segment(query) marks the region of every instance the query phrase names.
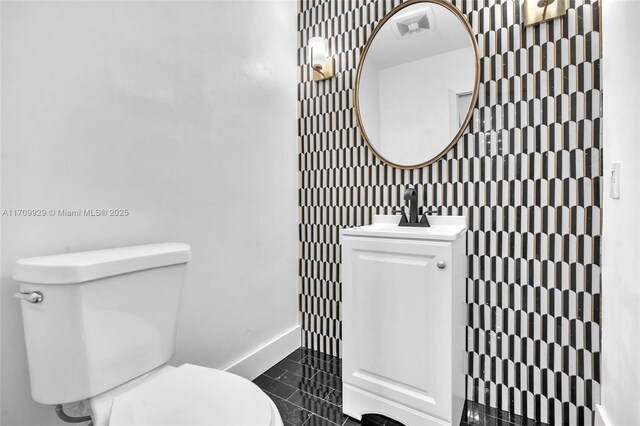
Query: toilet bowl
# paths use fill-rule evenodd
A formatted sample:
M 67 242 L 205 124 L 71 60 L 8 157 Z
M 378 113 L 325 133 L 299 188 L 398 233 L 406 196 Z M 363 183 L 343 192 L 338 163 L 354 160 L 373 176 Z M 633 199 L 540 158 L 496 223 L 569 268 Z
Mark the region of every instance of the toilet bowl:
M 189 364 L 173 367 L 166 365 L 175 352 L 178 307 L 186 264 L 191 260 L 190 246 L 182 243 L 165 243 L 20 259 L 15 266 L 11 277 L 21 284 L 17 296 L 21 301 L 32 397 L 37 402 L 54 405 L 88 400 L 94 426 L 199 426 L 283 426 L 276 406 L 265 393 L 249 380 L 227 372 Z
M 164 366 L 141 378 L 89 399 L 94 426 L 145 426 L 149 425 L 164 426 L 200 425 L 241 426 L 282 426 L 283 422 L 273 401 L 258 387 L 248 380 L 227 372 L 184 363 L 181 367 Z

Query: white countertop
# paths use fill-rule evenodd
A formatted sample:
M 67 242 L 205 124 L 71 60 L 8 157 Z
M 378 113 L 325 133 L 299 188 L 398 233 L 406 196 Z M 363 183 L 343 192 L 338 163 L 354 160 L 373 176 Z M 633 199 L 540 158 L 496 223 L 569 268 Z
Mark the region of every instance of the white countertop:
M 341 230 L 341 235 L 346 236 L 373 237 L 446 241 L 454 241 L 467 230 L 466 216 L 449 216 L 427 215 L 431 227 L 405 227 L 398 226 L 401 216 L 399 215 L 374 215 L 373 224 L 364 226 L 349 228 L 345 228 Z

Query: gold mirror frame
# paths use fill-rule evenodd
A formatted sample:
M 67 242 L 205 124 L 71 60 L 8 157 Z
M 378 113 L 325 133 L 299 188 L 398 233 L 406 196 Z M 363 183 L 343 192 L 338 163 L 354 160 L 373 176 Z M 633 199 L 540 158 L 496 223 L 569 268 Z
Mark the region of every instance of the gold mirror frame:
M 354 105 L 358 127 L 360 128 L 362 138 L 377 158 L 390 166 L 402 169 L 413 169 L 425 167 L 441 159 L 458 141 L 468 126 L 473 114 L 477 101 L 479 93 L 480 75 L 480 58 L 478 46 L 472 27 L 460 10 L 446 0 L 408 0 L 394 8 L 377 24 L 362 50 L 357 69 L 354 91 Z M 455 15 L 467 31 L 471 39 L 475 55 L 475 80 L 472 98 L 469 109 L 462 126 L 452 140 L 441 152 L 431 159 L 425 162 L 414 165 L 407 166 L 396 164 L 386 159 L 374 148 L 367 135 L 362 122 L 359 105 L 359 94 L 360 80 L 363 67 L 368 52 L 378 32 L 391 17 L 403 9 L 409 6 L 418 3 L 431 3 L 439 5 L 447 9 Z

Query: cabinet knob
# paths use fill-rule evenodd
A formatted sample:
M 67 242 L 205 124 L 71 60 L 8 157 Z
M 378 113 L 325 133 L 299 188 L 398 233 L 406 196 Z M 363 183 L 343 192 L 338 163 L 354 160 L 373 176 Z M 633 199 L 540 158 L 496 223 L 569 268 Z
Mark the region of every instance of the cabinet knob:
M 446 265 L 446 262 L 444 261 L 438 261 L 437 263 L 437 267 L 440 269 L 445 269 Z

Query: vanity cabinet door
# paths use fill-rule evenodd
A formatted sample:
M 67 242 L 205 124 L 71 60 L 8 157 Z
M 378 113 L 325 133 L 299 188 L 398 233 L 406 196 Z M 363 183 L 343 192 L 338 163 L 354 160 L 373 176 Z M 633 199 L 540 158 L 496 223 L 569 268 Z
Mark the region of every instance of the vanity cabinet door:
M 343 237 L 343 379 L 344 383 L 447 421 L 451 421 L 451 348 L 452 244 L 445 242 Z M 438 267 L 438 262 L 445 262 L 444 268 Z

